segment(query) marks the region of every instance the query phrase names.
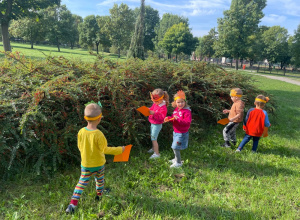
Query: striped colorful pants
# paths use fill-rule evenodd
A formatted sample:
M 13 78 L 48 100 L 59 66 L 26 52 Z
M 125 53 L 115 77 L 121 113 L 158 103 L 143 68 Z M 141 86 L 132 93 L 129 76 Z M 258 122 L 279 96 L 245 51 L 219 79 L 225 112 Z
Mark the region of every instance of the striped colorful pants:
M 103 166 L 96 168 L 98 169 L 92 168 L 81 168 L 81 175 L 78 183 L 76 186 L 72 196 L 70 204 L 77 206 L 79 200 L 84 189 L 85 189 L 89 182 L 92 175 L 95 175 L 96 188 L 97 194 L 98 196 L 102 196 L 104 187 L 104 164 Z

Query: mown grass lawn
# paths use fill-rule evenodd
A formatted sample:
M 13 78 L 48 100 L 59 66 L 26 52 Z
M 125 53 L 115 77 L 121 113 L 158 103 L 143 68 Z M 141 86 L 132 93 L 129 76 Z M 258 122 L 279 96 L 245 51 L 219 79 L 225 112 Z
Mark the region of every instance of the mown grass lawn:
M 94 180 L 92 181 L 84 192 L 80 201 L 77 212 L 71 216 L 66 215 L 65 211 L 80 174 L 80 163 L 76 166 L 70 166 L 68 170 L 55 173 L 51 179 L 23 171 L 10 180 L 0 184 L 0 219 L 95 219 L 100 216 L 104 219 L 268 219 L 300 219 L 300 174 L 300 87 L 298 86 L 258 76 L 253 76 L 255 85 L 271 94 L 277 102 L 276 115 L 269 115 L 272 126 L 268 137 L 260 141 L 257 154 L 251 153 L 251 147 L 248 143 L 241 153 L 237 154 L 234 149 L 225 149 L 218 146 L 222 143 L 222 132 L 223 126 L 215 124 L 204 126 L 200 134 L 191 136 L 189 149 L 182 151 L 183 167 L 179 169 L 170 169 L 168 160 L 173 159 L 173 154 L 170 148 L 170 143 L 160 143 L 162 157 L 154 161 L 149 161 L 149 156 L 146 152 L 150 146 L 146 146 L 142 149 L 133 149 L 129 163 L 112 163 L 112 156 L 107 156 L 108 162 L 105 175 L 106 187 L 111 188 L 111 192 L 104 195 L 102 201 L 94 202 L 95 192 Z M 239 143 L 243 137 L 243 132 L 240 125 L 237 136 Z
M 26 58 L 35 59 L 44 59 L 48 56 L 55 56 L 57 57 L 62 56 L 68 59 L 77 59 L 83 61 L 93 62 L 97 59 L 95 55 L 91 55 L 88 50 L 74 47 L 74 49 L 66 48 L 62 46 L 59 53 L 57 47 L 48 45 L 34 45 L 34 49 L 30 49 L 30 44 L 17 43 L 11 42 L 12 52 L 20 52 L 20 54 L 25 56 Z M 108 58 L 113 60 L 123 60 L 127 57 L 123 56 L 122 56 L 118 59 L 118 55 L 116 54 L 107 53 L 103 52 L 99 52 L 99 55 L 103 56 L 104 58 Z M 3 51 L 3 45 L 1 41 L 0 44 L 0 50 Z M 4 58 L 4 54 L 0 52 L 0 59 Z M 95 50 L 93 53 L 96 54 Z

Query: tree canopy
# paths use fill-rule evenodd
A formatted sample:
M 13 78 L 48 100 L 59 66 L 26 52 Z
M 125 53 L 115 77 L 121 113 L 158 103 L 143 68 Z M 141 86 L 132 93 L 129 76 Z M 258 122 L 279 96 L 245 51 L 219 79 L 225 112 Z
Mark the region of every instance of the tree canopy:
M 55 4 L 60 5 L 61 0 L 3 0 L 1 1 L 0 2 L 0 19 L 2 32 L 2 36 L 3 46 L 5 51 L 11 51 L 11 48 L 9 38 L 9 34 L 8 29 L 9 23 L 12 19 L 17 20 L 23 17 L 26 17 L 34 14 L 39 10 L 43 9 Z
M 193 36 L 188 27 L 186 23 L 181 23 L 173 25 L 171 28 L 169 28 L 160 44 L 169 54 L 173 53 L 177 55 L 181 53 L 188 54 L 190 54 L 195 50 L 198 39 L 193 37 Z
M 257 30 L 260 20 L 264 15 L 262 11 L 266 5 L 266 0 L 232 0 L 231 5 L 229 10 L 224 11 L 224 18 L 218 18 L 218 28 L 219 38 L 216 47 L 219 50 L 224 54 L 230 54 L 230 56 L 236 59 L 236 70 L 238 67 L 237 63 L 240 58 L 245 58 L 248 46 L 248 37 L 254 33 Z
M 279 62 L 281 63 L 281 67 L 289 62 L 289 58 L 288 37 L 288 32 L 285 28 L 278 26 L 272 26 L 262 34 L 262 40 L 264 45 L 263 50 L 263 57 L 268 60 L 268 61 L 270 65 Z

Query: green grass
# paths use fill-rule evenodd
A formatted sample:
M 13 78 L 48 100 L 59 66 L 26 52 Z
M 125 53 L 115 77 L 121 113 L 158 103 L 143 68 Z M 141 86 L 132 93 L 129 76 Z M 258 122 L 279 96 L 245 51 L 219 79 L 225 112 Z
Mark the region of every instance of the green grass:
M 66 171 L 59 171 L 50 179 L 25 172 L 20 172 L 12 181 L 2 182 L 0 190 L 0 219 L 96 219 L 98 213 L 104 212 L 104 219 L 252 219 L 300 219 L 300 177 L 299 173 L 300 167 L 300 90 L 298 86 L 258 76 L 254 76 L 256 86 L 271 94 L 277 102 L 276 115 L 269 115 L 271 126 L 268 137 L 260 140 L 257 154 L 251 154 L 251 144 L 246 145 L 243 151 L 239 154 L 235 153 L 235 149 L 225 149 L 218 146 L 222 143 L 222 132 L 223 126 L 216 124 L 204 129 L 200 136 L 191 136 L 189 149 L 182 151 L 183 167 L 179 169 L 170 169 L 168 161 L 174 157 L 169 143 L 159 143 L 162 157 L 154 161 L 149 161 L 149 156 L 146 152 L 150 146 L 150 142 L 144 149 L 133 149 L 129 163 L 112 163 L 112 156 L 106 156 L 109 162 L 106 166 L 105 184 L 113 190 L 103 197 L 102 201 L 98 203 L 94 201 L 95 192 L 94 181 L 90 182 L 83 194 L 76 213 L 71 217 L 64 213 L 80 174 L 80 165 L 70 168 Z M 243 139 L 243 133 L 240 125 L 238 132 L 238 143 Z
M 73 49 L 61 47 L 59 53 L 57 47 L 53 46 L 38 45 L 34 45 L 34 49 L 30 49 L 30 44 L 27 44 L 17 43 L 11 42 L 12 52 L 20 52 L 20 54 L 25 56 L 26 58 L 37 59 L 45 59 L 47 55 L 48 56 L 63 56 L 68 59 L 78 59 L 82 61 L 86 61 L 91 62 L 95 61 L 96 57 L 95 56 L 90 54 L 88 50 L 79 48 L 75 48 Z M 118 59 L 118 55 L 116 54 L 105 53 L 99 52 L 99 54 L 103 56 L 105 58 L 113 59 L 114 60 L 123 60 L 127 57 L 123 56 L 122 56 Z M 3 52 L 3 46 L 1 41 L 0 43 L 0 47 Z M 4 53 L 0 54 L 0 59 L 4 57 Z M 93 54 L 96 54 L 95 50 Z

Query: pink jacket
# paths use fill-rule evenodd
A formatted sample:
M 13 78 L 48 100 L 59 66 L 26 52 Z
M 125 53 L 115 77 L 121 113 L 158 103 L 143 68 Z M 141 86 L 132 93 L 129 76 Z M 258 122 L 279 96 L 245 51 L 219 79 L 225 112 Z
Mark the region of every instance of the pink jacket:
M 167 118 L 170 119 L 176 116 L 178 117 L 176 121 L 175 119 L 170 121 L 171 122 L 173 123 L 173 128 L 175 133 L 186 133 L 190 127 L 191 122 L 192 120 L 191 109 L 188 107 L 186 107 L 182 109 L 178 110 L 178 107 L 176 107 L 172 115 Z
M 165 116 L 166 118 L 167 112 L 167 107 L 165 102 L 162 103 L 158 105 L 154 104 L 149 108 L 149 109 L 155 112 L 152 116 L 151 114 L 148 119 L 151 124 L 162 124 L 164 121 Z

